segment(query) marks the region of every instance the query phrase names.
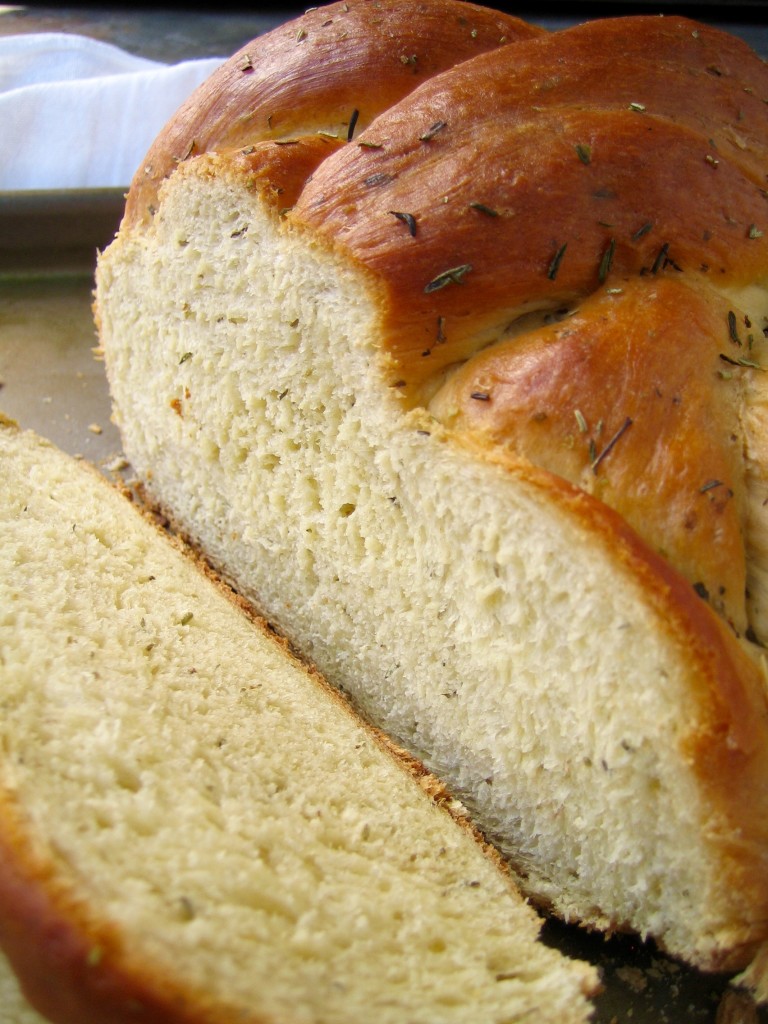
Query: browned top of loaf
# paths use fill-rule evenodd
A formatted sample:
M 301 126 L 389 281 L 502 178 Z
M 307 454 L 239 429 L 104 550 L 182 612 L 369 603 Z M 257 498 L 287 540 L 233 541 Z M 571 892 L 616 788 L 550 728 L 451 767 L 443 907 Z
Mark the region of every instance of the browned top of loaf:
M 410 0 L 351 0 L 316 8 L 245 45 L 194 92 L 156 140 L 133 180 L 126 212 L 128 223 L 148 217 L 160 183 L 178 162 L 207 151 L 246 146 L 264 140 L 291 140 L 323 131 L 346 140 L 348 134 L 365 128 L 376 115 L 392 106 L 425 80 L 461 61 L 516 40 L 535 37 L 544 31 L 516 18 L 459 0 L 439 0 L 427 3 Z
M 501 327 L 522 307 L 558 307 L 593 291 L 601 284 L 609 256 L 611 274 L 652 274 L 666 263 L 722 284 L 766 279 L 768 236 L 750 238 L 749 226 L 766 222 L 765 167 L 768 162 L 768 67 L 740 40 L 680 18 L 604 19 L 483 55 L 431 81 L 378 119 L 357 141 L 319 169 L 297 203 L 293 219 L 332 239 L 386 282 L 389 342 L 409 386 L 475 350 L 478 332 Z M 415 219 L 413 236 L 388 211 L 406 212 Z M 464 267 L 459 286 L 445 274 Z

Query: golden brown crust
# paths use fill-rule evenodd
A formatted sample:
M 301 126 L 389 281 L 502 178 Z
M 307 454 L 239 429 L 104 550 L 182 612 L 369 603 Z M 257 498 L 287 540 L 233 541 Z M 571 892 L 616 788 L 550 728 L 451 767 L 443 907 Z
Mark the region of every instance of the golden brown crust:
M 155 141 L 133 181 L 126 209 L 127 224 L 147 218 L 155 202 L 158 185 L 179 162 L 204 152 L 248 146 L 262 140 L 293 139 L 322 130 L 345 140 L 428 78 L 462 60 L 507 43 L 540 35 L 544 31 L 510 16 L 458 0 L 425 3 L 414 0 L 348 0 L 313 9 L 242 47 L 191 96 Z
M 117 933 L 104 921 L 97 922 L 59 873 L 52 850 L 43 851 L 32 842 L 23 811 L 9 792 L 0 792 L 0 814 L 4 823 L 0 841 L 0 943 L 31 1006 L 57 1024 L 170 1024 L 201 1024 L 205 1017 L 184 1013 L 184 996 L 174 992 L 173 984 L 157 986 L 154 970 L 126 970 L 125 950 Z
M 304 136 L 296 140 L 259 142 L 235 151 L 228 151 L 223 158 L 229 160 L 232 165 L 239 168 L 249 187 L 256 188 L 280 210 L 286 210 L 293 206 L 307 181 L 321 163 L 344 143 L 322 135 Z M 209 159 L 215 161 L 221 159 L 218 154 L 212 154 Z
M 679 19 L 646 18 L 597 22 L 477 57 L 432 80 L 380 118 L 351 146 L 320 167 L 296 204 L 293 221 L 323 235 L 380 276 L 388 289 L 387 329 L 402 381 L 418 386 L 434 371 L 468 355 L 527 308 L 557 308 L 593 291 L 611 274 L 647 274 L 679 269 L 720 285 L 765 279 L 768 237 L 749 230 L 765 220 L 765 192 L 745 163 L 761 164 L 768 141 L 765 107 L 751 82 L 759 80 L 768 94 L 768 71 L 755 55 L 743 56 L 744 80 L 703 73 L 723 93 L 718 105 L 704 125 L 683 66 L 678 68 L 676 93 L 664 63 L 631 75 L 635 62 L 614 67 L 603 59 L 639 37 L 652 55 L 658 39 L 681 38 L 686 55 L 692 38 L 703 45 L 705 61 L 711 58 L 717 34 L 694 39 L 692 23 Z M 588 38 L 597 55 L 591 90 L 602 76 L 604 96 L 613 96 L 615 79 L 637 100 L 615 104 L 590 95 L 576 102 Z M 573 66 L 575 82 L 569 103 L 549 106 L 540 101 L 548 92 L 540 74 L 531 81 L 530 70 L 539 60 L 556 69 L 561 92 Z M 726 152 L 713 148 L 712 134 L 718 126 L 724 137 L 738 128 L 740 143 Z M 660 75 L 671 92 L 657 111 L 659 88 L 646 92 Z M 408 213 L 416 230 L 411 233 L 392 218 L 391 210 Z M 761 147 L 745 135 L 748 124 Z M 570 57 L 571 39 L 579 43 Z M 732 43 L 722 40 L 727 55 Z

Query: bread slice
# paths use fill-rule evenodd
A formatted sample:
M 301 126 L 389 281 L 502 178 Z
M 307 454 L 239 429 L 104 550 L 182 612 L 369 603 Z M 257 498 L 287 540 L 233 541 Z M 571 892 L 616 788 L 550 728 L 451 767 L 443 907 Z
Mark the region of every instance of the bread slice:
M 489 49 L 426 80 L 321 160 L 315 130 L 323 122 L 324 82 L 314 82 L 316 123 L 286 138 L 264 135 L 266 118 L 232 147 L 214 142 L 177 162 L 159 159 L 167 144 L 178 154 L 191 110 L 225 105 L 238 60 L 172 123 L 152 150 L 166 177 L 149 204 L 138 177 L 119 236 L 99 260 L 96 311 L 116 415 L 128 456 L 152 498 L 233 583 L 372 720 L 444 779 L 512 864 L 526 892 L 567 919 L 653 936 L 669 952 L 705 969 L 735 969 L 747 964 L 768 933 L 768 711 L 762 656 L 768 460 L 765 456 L 768 245 L 764 183 L 768 122 L 766 66 L 740 41 L 684 18 L 614 18 Z M 317 17 L 337 32 L 336 61 L 343 67 L 345 19 L 364 4 L 322 8 Z M 293 38 L 318 39 L 321 27 L 299 20 Z M 255 67 L 269 42 L 246 47 Z M 275 124 L 284 113 L 280 98 L 270 98 Z M 413 4 L 413 25 L 432 4 Z M 185 144 L 202 137 L 197 120 Z
M 587 1021 L 594 969 L 538 943 L 539 919 L 518 894 L 498 857 L 480 842 L 442 787 L 417 764 L 359 721 L 334 690 L 297 662 L 266 628 L 106 481 L 33 435 L 4 425 L 0 430 L 2 556 L 0 575 L 0 690 L 3 709 L 0 769 L 0 942 L 33 1006 L 57 1024 L 148 1022 L 425 1022 Z

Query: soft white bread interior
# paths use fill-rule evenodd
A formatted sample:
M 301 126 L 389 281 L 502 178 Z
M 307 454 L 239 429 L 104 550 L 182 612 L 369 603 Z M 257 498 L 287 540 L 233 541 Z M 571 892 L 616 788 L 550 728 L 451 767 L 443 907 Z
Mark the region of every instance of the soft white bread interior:
M 0 821 L 0 942 L 34 1007 L 57 1024 L 292 1022 L 443 1022 L 586 1021 L 596 977 L 592 967 L 567 958 L 537 941 L 540 921 L 516 891 L 499 857 L 482 844 L 437 781 L 359 720 L 335 691 L 297 662 L 280 642 L 105 480 L 31 434 L 3 425 L 0 429 L 2 545 L 0 549 Z
M 235 585 L 373 721 L 422 759 L 458 793 L 534 898 L 592 926 L 633 929 L 701 968 L 743 967 L 768 935 L 768 709 L 763 667 L 766 529 L 765 384 L 768 264 L 764 170 L 768 143 L 768 71 L 738 40 L 681 18 L 613 19 L 494 47 L 426 80 L 307 171 L 313 135 L 273 141 L 256 132 L 169 163 L 146 203 L 144 175 L 136 179 L 121 233 L 99 261 L 96 312 L 117 419 L 129 457 L 151 497 Z M 373 11 L 385 26 L 389 6 L 357 2 L 321 9 L 337 29 L 351 12 Z M 167 129 L 177 153 L 189 111 Z M 413 22 L 446 4 L 410 4 Z M 311 40 L 315 28 L 299 20 L 293 38 Z M 257 67 L 261 40 L 246 49 Z

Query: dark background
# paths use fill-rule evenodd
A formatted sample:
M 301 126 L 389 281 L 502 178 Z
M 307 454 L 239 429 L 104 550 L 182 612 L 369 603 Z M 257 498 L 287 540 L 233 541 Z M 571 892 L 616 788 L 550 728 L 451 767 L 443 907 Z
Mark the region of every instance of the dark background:
M 138 3 L 86 2 L 74 5 L 38 3 L 33 1 L 0 15 L 0 35 L 38 31 L 76 31 L 111 41 L 129 51 L 167 62 L 205 56 L 227 56 L 262 32 L 303 12 L 314 0 L 283 5 L 275 3 L 239 3 L 234 0 L 217 1 L 209 6 Z M 680 14 L 717 25 L 744 38 L 763 57 L 768 58 L 768 0 L 652 0 L 546 0 L 540 3 L 524 0 L 518 3 L 501 0 L 488 0 L 487 5 L 555 30 L 590 18 L 639 13 L 662 14 Z

